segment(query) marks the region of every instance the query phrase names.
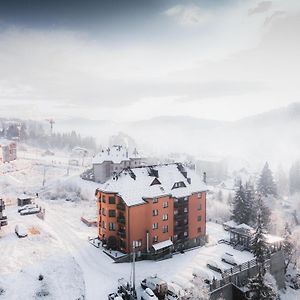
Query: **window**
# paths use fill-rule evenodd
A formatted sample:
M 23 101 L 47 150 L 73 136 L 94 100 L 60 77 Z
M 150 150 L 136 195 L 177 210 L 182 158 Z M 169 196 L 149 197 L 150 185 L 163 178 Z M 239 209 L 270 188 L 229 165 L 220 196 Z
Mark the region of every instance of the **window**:
M 157 203 L 158 201 L 158 199 L 157 198 L 153 198 L 153 203 Z
M 105 208 L 102 208 L 102 215 L 105 216 L 106 216 L 106 213 Z
M 168 214 L 163 214 L 163 218 L 161 219 L 165 220 L 168 220 Z
M 109 202 L 109 204 L 115 204 L 115 197 L 114 196 L 110 196 L 108 200 Z
M 104 194 L 102 197 L 102 202 L 105 203 L 106 203 L 106 200 Z
M 167 208 L 168 206 L 168 202 L 163 202 L 163 208 Z
M 163 233 L 167 233 L 168 231 L 168 225 L 164 225 L 163 228 L 162 232 L 163 230 Z
M 173 241 L 177 240 L 178 236 L 179 235 L 175 234 L 173 239 L 175 240 Z
M 106 229 L 106 224 L 103 220 L 102 224 L 102 228 L 105 229 Z
M 188 208 L 186 206 L 184 209 L 185 214 L 186 213 L 188 212 Z
M 111 231 L 115 231 L 116 229 L 116 224 L 114 223 L 109 223 L 109 230 Z
M 202 229 L 201 231 L 201 227 L 198 227 L 197 230 L 198 233 L 201 233 Z
M 116 211 L 114 210 L 109 210 L 109 217 L 116 217 Z
M 158 210 L 156 209 L 154 210 L 153 211 L 153 216 L 157 216 L 158 214 Z
M 199 211 L 203 209 L 202 208 L 201 202 L 198 206 L 197 210 Z
M 158 236 L 154 236 L 153 239 L 153 243 L 159 242 L 158 241 Z
M 153 230 L 156 229 L 158 229 L 158 223 L 153 223 L 152 226 Z
M 178 214 L 178 210 L 174 210 L 174 215 L 177 215 Z
M 202 219 L 201 215 L 200 217 L 199 215 L 197 218 L 197 221 L 201 221 Z
M 184 201 L 188 201 L 188 197 L 184 197 L 183 201 L 184 199 Z
M 202 193 L 198 193 L 198 198 L 201 198 L 202 197 Z
M 134 241 L 135 248 L 136 247 L 141 247 L 142 245 L 142 240 L 136 240 L 138 241 Z
M 188 232 L 185 231 L 184 234 L 185 238 L 186 237 L 188 236 Z
M 186 187 L 185 183 L 181 181 L 182 182 L 175 182 L 172 188 L 173 189 L 182 187 Z

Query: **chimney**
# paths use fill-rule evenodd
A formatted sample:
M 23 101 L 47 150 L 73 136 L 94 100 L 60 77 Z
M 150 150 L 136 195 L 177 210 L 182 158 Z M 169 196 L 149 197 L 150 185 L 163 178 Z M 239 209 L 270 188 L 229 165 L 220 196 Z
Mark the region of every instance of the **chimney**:
M 206 185 L 207 181 L 207 177 L 206 172 L 203 172 L 203 181 Z

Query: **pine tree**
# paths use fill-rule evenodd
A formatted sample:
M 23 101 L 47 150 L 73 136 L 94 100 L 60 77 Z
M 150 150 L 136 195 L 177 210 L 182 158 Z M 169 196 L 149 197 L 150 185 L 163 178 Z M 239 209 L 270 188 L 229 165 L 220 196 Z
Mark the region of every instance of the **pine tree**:
M 284 238 L 283 245 L 283 250 L 285 258 L 285 274 L 292 259 L 295 252 L 295 246 L 292 240 L 291 235 L 291 231 L 289 227 L 288 223 L 286 223 L 285 230 L 283 238 Z
M 289 186 L 290 194 L 294 194 L 298 192 L 300 192 L 300 161 L 296 161 L 291 167 L 290 169 L 289 178 Z
M 255 201 L 255 191 L 253 185 L 249 182 L 247 182 L 245 188 L 245 202 L 247 203 L 248 211 L 248 222 L 245 224 L 252 226 L 255 224 L 256 220 L 256 213 L 257 209 Z
M 265 235 L 265 231 L 263 227 L 262 210 L 263 203 L 261 197 L 259 197 L 258 202 L 257 225 L 251 244 L 252 251 L 256 259 L 257 268 L 258 272 L 256 276 L 250 279 L 248 285 L 250 293 L 251 300 L 272 300 L 277 298 L 276 292 L 272 286 L 265 280 L 266 270 L 266 256 L 268 252 L 268 249 L 266 245 Z
M 262 195 L 266 197 L 270 195 L 277 196 L 277 191 L 276 187 L 271 170 L 270 171 L 269 166 L 267 162 L 266 162 L 260 176 L 258 183 L 258 190 Z
M 233 215 L 232 219 L 238 224 L 243 224 L 241 223 L 249 224 L 250 222 L 250 216 L 249 212 L 251 209 L 250 204 L 248 201 L 248 197 L 246 196 L 246 192 L 242 184 L 241 183 L 238 189 L 235 194 L 235 196 L 233 200 Z

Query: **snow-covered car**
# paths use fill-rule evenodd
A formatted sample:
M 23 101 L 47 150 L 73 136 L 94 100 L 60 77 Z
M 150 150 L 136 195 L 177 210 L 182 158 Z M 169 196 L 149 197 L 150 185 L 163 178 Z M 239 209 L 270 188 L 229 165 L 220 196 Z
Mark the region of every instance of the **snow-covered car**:
M 16 235 L 20 238 L 26 237 L 28 235 L 27 232 L 26 228 L 21 224 L 17 224 L 15 227 L 15 231 Z
M 225 269 L 223 265 L 220 265 L 222 264 L 214 260 L 208 260 L 207 263 L 207 267 L 211 269 L 220 273 L 224 273 L 223 272 Z
M 151 276 L 146 278 L 140 283 L 143 289 L 149 288 L 154 292 L 156 296 L 163 298 L 167 294 L 168 288 L 168 286 L 166 282 L 156 276 Z
M 202 278 L 205 283 L 209 284 L 214 280 L 216 280 L 216 276 L 214 276 L 214 272 L 211 271 L 206 268 L 202 267 L 195 267 L 193 270 L 193 276 L 197 277 Z
M 238 265 L 237 264 L 237 262 L 233 254 L 231 254 L 226 252 L 222 255 L 221 260 L 223 261 L 234 266 Z
M 189 298 L 189 297 L 186 291 L 181 287 L 175 283 L 173 282 L 169 283 L 168 284 L 168 290 L 166 298 L 168 300 L 188 300 Z
M 22 206 L 18 208 L 18 212 L 22 212 L 20 211 L 31 208 L 35 208 L 38 206 L 34 204 L 28 204 L 23 206 Z
M 141 298 L 141 300 L 158 300 L 158 299 L 154 293 L 150 288 L 146 288 L 142 293 Z
M 20 215 L 27 215 L 39 213 L 41 211 L 40 208 L 36 207 L 31 208 L 25 209 L 20 212 Z

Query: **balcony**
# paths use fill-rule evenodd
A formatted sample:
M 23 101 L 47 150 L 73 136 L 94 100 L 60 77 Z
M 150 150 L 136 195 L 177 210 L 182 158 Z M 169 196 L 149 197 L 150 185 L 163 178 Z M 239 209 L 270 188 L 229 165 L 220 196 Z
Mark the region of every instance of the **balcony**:
M 188 207 L 188 201 L 182 201 L 178 202 L 174 202 L 174 208 L 181 208 Z
M 188 231 L 188 223 L 186 224 L 179 224 L 174 226 L 174 231 L 179 232 Z
M 125 230 L 118 230 L 117 235 L 118 233 L 118 236 L 122 238 L 126 238 L 126 234 Z
M 1 217 L 0 218 L 0 226 L 4 226 L 8 224 L 7 221 L 7 216 L 3 216 Z
M 118 204 L 117 205 L 117 209 L 123 211 L 125 211 L 125 205 L 120 203 Z
M 117 219 L 118 223 L 125 225 L 126 223 L 126 221 L 124 217 L 122 216 L 123 217 L 118 217 Z

